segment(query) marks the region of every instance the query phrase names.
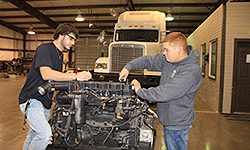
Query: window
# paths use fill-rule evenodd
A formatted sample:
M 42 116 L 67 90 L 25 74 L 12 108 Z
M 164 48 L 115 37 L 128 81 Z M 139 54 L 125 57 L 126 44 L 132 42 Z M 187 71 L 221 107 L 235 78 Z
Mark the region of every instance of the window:
M 158 30 L 145 30 L 141 29 L 135 30 L 137 29 L 132 30 L 132 29 L 130 30 L 116 30 L 115 39 L 115 41 L 132 41 L 149 42 L 158 42 L 158 32 L 159 34 Z
M 204 77 L 205 73 L 205 67 L 206 63 L 205 65 L 206 61 L 205 63 L 205 58 L 204 58 L 206 54 L 206 43 L 205 43 L 201 45 L 201 51 L 200 62 L 200 66 L 202 69 L 202 74 Z
M 213 40 L 210 42 L 209 58 L 209 77 L 213 79 L 216 79 L 216 72 L 217 56 L 217 39 Z

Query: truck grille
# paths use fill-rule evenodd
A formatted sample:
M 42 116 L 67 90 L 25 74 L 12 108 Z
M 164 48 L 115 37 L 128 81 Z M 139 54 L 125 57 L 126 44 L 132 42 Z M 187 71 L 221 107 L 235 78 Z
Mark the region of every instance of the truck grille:
M 112 66 L 111 71 L 113 73 L 119 73 L 124 66 L 130 61 L 136 58 L 140 57 L 144 55 L 145 48 L 143 45 L 127 44 L 115 44 L 111 46 L 111 68 Z M 141 68 L 140 70 L 136 70 L 130 71 L 130 73 L 143 74 L 143 70 Z

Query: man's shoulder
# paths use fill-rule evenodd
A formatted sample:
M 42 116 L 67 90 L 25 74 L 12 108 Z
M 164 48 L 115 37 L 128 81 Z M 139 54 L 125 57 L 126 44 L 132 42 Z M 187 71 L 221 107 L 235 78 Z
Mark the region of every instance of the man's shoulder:
M 52 51 L 50 50 L 54 48 L 54 44 L 52 42 L 50 43 L 43 43 L 37 47 L 37 51 L 40 52 L 47 52 Z
M 200 64 L 194 63 L 188 63 L 182 66 L 182 68 L 186 70 L 192 70 L 190 71 L 195 70 L 201 70 L 201 69 L 199 65 Z
M 48 42 L 50 43 L 43 43 L 38 46 L 38 48 L 49 47 L 54 46 L 52 42 Z

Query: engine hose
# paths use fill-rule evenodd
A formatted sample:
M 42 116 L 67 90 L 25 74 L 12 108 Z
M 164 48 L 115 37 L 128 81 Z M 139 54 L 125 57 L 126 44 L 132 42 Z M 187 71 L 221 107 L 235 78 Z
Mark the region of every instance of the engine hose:
M 60 91 L 56 92 L 54 99 L 55 100 L 52 100 L 53 103 L 54 101 L 56 105 L 60 107 L 63 107 L 59 105 L 58 100 L 58 95 L 62 93 L 65 95 L 67 95 L 68 96 L 68 100 L 69 98 L 70 100 L 69 95 L 67 92 L 68 91 Z M 63 92 L 64 92 L 65 93 L 63 93 Z
M 67 117 L 67 121 L 65 127 L 64 141 L 67 146 L 71 147 L 75 147 L 79 145 L 80 145 L 80 143 L 82 142 L 82 138 L 80 135 L 79 142 L 73 145 L 68 143 L 67 139 L 68 137 L 68 132 L 70 127 L 72 116 L 72 114 L 71 114 Z M 74 102 L 73 100 L 71 106 L 70 110 L 73 110 L 74 105 L 73 101 Z M 73 128 L 74 130 L 74 127 Z
M 133 116 L 134 117 L 129 118 L 129 120 L 119 125 L 115 125 L 114 127 L 119 127 L 124 125 L 131 121 L 133 119 L 141 115 L 147 111 L 143 111 L 141 112 L 137 115 Z
M 149 128 L 153 130 L 154 134 L 153 135 L 153 139 L 152 150 L 154 150 L 155 141 L 156 137 L 156 131 L 154 127 L 146 122 L 146 117 L 144 117 L 143 121 L 145 125 L 149 127 Z
M 114 127 L 112 127 L 109 133 L 105 139 L 104 140 L 102 144 L 102 150 L 103 150 L 103 147 L 106 142 L 107 141 L 109 136 L 110 136 L 113 131 Z
M 127 143 L 127 139 L 129 138 L 134 134 L 136 133 L 131 133 L 127 135 L 126 134 L 123 138 L 122 136 L 122 143 Z
M 136 115 L 132 117 L 128 119 L 130 120 L 128 120 L 123 123 L 118 125 L 106 126 L 95 126 L 88 123 L 85 123 L 88 125 L 92 127 L 106 128 L 111 128 L 120 127 L 126 124 L 135 118 L 147 112 L 145 111 L 140 112 L 138 115 Z
M 57 101 L 57 98 L 58 96 L 61 91 L 57 92 L 55 95 L 54 100 L 51 99 L 52 102 L 55 102 L 55 105 L 59 107 L 60 107 L 60 106 Z
M 88 126 L 90 133 L 95 136 L 99 134 L 101 130 L 101 128 L 98 128 L 98 131 L 95 133 L 93 132 L 90 126 Z

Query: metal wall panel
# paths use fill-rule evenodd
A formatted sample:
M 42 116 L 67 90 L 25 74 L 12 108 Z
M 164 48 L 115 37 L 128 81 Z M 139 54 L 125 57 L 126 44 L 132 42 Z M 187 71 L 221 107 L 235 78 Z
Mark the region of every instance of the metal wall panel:
M 78 42 L 75 47 L 75 62 L 76 68 L 80 68 L 81 70 L 90 69 L 94 69 L 94 64 L 97 58 L 101 57 L 101 54 L 103 51 L 104 55 L 104 56 L 108 56 L 108 46 L 104 46 L 103 44 L 98 42 L 96 36 L 92 36 L 94 37 L 86 37 L 80 38 Z M 107 37 L 106 40 L 109 42 L 111 39 L 111 37 Z

